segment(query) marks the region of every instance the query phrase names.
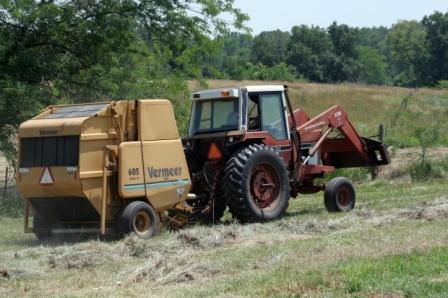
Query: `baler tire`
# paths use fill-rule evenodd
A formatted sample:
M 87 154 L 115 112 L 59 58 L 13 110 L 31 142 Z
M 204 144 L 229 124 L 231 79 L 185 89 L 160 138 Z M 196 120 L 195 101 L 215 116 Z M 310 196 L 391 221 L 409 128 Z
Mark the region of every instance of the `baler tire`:
M 258 144 L 253 144 L 237 152 L 228 160 L 224 171 L 223 186 L 223 193 L 233 217 L 244 223 L 249 222 L 261 222 L 274 220 L 283 216 L 288 208 L 290 196 L 290 191 L 289 176 L 283 160 L 273 149 L 267 146 Z
M 346 212 L 351 210 L 355 207 L 356 197 L 356 193 L 353 185 L 351 181 L 344 177 L 337 177 L 329 181 L 326 185 L 324 195 L 324 204 L 328 212 Z
M 41 241 L 49 240 L 53 236 L 52 231 L 52 229 L 56 221 L 47 219 L 47 220 L 43 219 L 42 217 L 37 214 L 35 214 L 33 220 L 33 231 L 37 239 Z
M 145 202 L 141 201 L 135 201 L 128 204 L 123 211 L 121 215 L 119 223 L 119 227 L 123 235 L 133 234 L 142 239 L 148 239 L 155 235 L 159 232 L 159 218 L 156 212 L 153 207 L 149 204 Z

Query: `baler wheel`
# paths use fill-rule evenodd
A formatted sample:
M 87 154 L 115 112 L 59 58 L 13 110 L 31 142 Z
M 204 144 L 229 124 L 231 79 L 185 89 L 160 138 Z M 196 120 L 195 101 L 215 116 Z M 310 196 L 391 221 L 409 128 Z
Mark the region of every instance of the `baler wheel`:
M 55 221 L 54 220 L 46 219 L 43 218 L 37 214 L 35 214 L 33 220 L 33 231 L 36 237 L 41 241 L 49 240 L 53 235 L 52 233 L 52 229 L 55 223 Z
M 356 195 L 354 187 L 351 181 L 344 177 L 336 177 L 327 184 L 325 188 L 324 198 L 324 202 L 326 209 L 330 212 L 343 212 L 352 210 L 355 206 Z
M 120 220 L 120 229 L 123 234 L 134 234 L 140 238 L 144 239 L 148 239 L 158 233 L 159 227 L 159 219 L 155 211 L 152 206 L 145 202 L 141 201 L 134 201 L 127 205 L 122 213 Z
M 229 206 L 230 211 L 234 217 L 243 222 L 257 222 L 274 220 L 283 216 L 288 207 L 290 196 L 290 189 L 288 172 L 282 158 L 271 148 L 264 145 L 257 144 L 253 144 L 239 151 L 227 162 L 224 175 L 224 195 Z

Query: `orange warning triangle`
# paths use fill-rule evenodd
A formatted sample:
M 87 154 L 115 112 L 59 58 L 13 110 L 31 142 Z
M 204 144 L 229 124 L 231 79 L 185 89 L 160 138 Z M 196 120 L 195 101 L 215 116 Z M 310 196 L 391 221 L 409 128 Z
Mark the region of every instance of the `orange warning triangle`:
M 222 156 L 221 152 L 218 147 L 215 143 L 211 143 L 209 148 L 208 155 L 209 156 L 207 156 L 209 160 L 219 160 L 223 157 Z
M 54 184 L 54 180 L 51 172 L 49 168 L 47 167 L 46 166 L 41 176 L 40 180 L 40 184 L 45 185 L 50 185 Z

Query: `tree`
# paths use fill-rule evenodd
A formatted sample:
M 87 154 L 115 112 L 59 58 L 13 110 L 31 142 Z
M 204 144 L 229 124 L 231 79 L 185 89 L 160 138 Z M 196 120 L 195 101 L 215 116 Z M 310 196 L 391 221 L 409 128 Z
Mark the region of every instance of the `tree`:
M 0 4 L 0 150 L 11 152 L 14 146 L 12 135 L 20 122 L 36 113 L 43 107 L 51 103 L 66 102 L 80 102 L 90 100 L 138 97 L 173 94 L 164 92 L 180 86 L 183 78 L 200 76 L 201 62 L 210 55 L 210 36 L 227 33 L 232 24 L 220 17 L 223 12 L 233 17 L 233 26 L 241 29 L 247 16 L 233 6 L 233 0 L 151 0 L 57 1 L 3 0 Z
M 385 56 L 380 53 L 379 50 L 366 46 L 360 46 L 357 48 L 358 56 L 358 60 L 360 67 L 360 71 L 358 80 L 363 83 L 368 84 L 382 85 L 382 84 L 386 83 L 387 71 L 387 65 Z
M 327 70 L 328 66 L 334 57 L 332 51 L 332 44 L 326 31 L 325 30 L 315 26 L 309 27 L 303 25 L 293 27 L 290 41 L 288 45 L 288 56 L 287 60 L 288 64 L 294 66 L 297 73 L 312 81 L 319 82 L 329 81 L 327 75 Z
M 427 34 L 425 29 L 422 24 L 416 21 L 402 21 L 393 26 L 387 38 L 387 44 L 390 49 L 391 57 L 391 71 L 393 76 L 394 84 L 413 87 L 422 85 L 425 80 L 425 70 L 427 66 L 428 58 L 428 50 L 426 46 L 426 38 Z
M 436 84 L 439 80 L 448 80 L 448 13 L 435 12 L 435 13 L 429 16 L 425 16 L 421 22 L 426 30 L 426 46 L 430 56 L 428 65 L 428 69 L 425 83 L 432 85 Z
M 258 35 L 254 37 L 252 52 L 252 61 L 255 63 L 260 63 L 270 67 L 281 63 L 286 61 L 286 58 L 290 36 L 289 32 L 283 32 L 279 30 L 274 31 L 269 31 L 263 32 Z
M 382 26 L 378 27 L 371 27 L 355 28 L 356 33 L 357 37 L 357 46 L 364 46 L 372 48 L 378 50 L 382 54 L 386 56 L 388 52 L 388 49 L 386 44 L 386 40 L 390 30 L 389 28 Z
M 214 68 L 215 77 L 218 76 L 220 78 L 245 79 L 246 68 L 246 64 L 249 63 L 252 51 L 253 43 L 253 38 L 250 34 L 233 32 L 232 33 L 220 36 L 215 40 L 220 46 L 220 50 L 216 52 L 210 61 L 205 64 L 209 64 Z
M 328 72 L 329 80 L 333 82 L 356 81 L 359 70 L 359 66 L 357 60 L 358 53 L 356 50 L 356 41 L 357 37 L 355 31 L 346 25 L 338 25 L 335 21 L 328 29 L 328 33 L 333 46 L 332 48 L 335 56 L 328 68 Z

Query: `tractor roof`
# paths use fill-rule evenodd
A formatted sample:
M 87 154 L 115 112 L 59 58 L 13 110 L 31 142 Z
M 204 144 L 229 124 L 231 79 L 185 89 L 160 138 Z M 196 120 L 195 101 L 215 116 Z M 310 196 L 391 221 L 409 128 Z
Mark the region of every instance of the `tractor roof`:
M 247 86 L 243 88 L 246 88 L 248 92 L 271 92 L 284 91 L 285 87 L 282 85 L 255 85 L 251 86 Z
M 282 85 L 252 85 L 254 86 L 233 87 L 214 89 L 210 89 L 198 91 L 192 94 L 191 99 L 194 100 L 204 100 L 228 98 L 239 98 L 240 90 L 245 89 L 249 92 L 269 92 L 284 91 L 285 87 Z

